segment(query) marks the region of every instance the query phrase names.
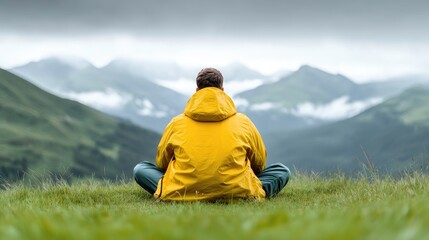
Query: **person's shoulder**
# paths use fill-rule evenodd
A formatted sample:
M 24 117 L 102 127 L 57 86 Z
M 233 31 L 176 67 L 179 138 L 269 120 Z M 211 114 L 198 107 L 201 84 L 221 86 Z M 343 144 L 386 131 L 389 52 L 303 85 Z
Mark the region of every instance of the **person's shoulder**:
M 181 114 L 174 116 L 167 125 L 167 128 L 171 128 L 172 127 L 178 123 L 182 121 L 184 120 L 182 119 L 186 116 L 184 114 Z
M 184 113 L 180 113 L 182 114 L 177 115 L 171 119 L 170 124 L 179 122 L 183 121 L 186 117 Z
M 251 121 L 249 117 L 243 113 L 238 112 L 235 114 L 238 119 L 245 121 Z
M 256 127 L 250 118 L 246 115 L 242 113 L 239 113 L 237 112 L 236 116 L 241 123 L 242 126 L 245 126 L 245 128 L 251 131 L 253 131 L 257 128 Z
M 184 113 L 180 113 L 182 114 L 177 115 L 171 119 L 173 120 L 171 121 L 178 121 L 183 119 L 187 117 L 186 116 Z

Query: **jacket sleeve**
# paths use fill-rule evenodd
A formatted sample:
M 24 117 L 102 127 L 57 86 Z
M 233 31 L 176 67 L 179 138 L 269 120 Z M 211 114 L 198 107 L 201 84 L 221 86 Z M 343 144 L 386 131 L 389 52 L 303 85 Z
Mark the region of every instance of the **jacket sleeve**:
M 174 157 L 174 151 L 173 147 L 171 143 L 171 138 L 173 131 L 173 119 L 167 126 L 165 129 L 161 139 L 158 146 L 157 150 L 156 163 L 158 167 L 161 171 L 166 171 L 169 163 Z
M 249 118 L 248 123 L 250 130 L 249 134 L 250 138 L 250 148 L 247 153 L 247 156 L 251 164 L 251 167 L 255 174 L 258 174 L 264 170 L 266 164 L 267 154 L 266 149 L 261 136 L 256 127 Z

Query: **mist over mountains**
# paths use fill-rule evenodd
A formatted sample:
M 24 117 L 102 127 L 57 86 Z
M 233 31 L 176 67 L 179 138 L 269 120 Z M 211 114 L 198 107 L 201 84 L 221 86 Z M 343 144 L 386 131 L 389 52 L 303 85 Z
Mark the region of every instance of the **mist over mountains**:
M 251 116 L 257 126 L 261 126 L 261 132 L 272 132 L 284 130 L 294 130 L 348 118 L 353 116 L 376 104 L 380 103 L 384 100 L 397 94 L 409 87 L 415 85 L 429 85 L 429 78 L 422 77 L 415 79 L 406 78 L 401 81 L 392 81 L 378 82 L 363 84 L 357 84 L 345 76 L 338 74 L 331 74 L 310 66 L 304 65 L 296 71 L 286 76 L 275 82 L 265 84 L 251 90 L 240 93 L 235 98 L 239 109 Z
M 116 60 L 101 68 L 97 68 L 84 60 L 76 59 L 48 58 L 11 69 L 15 73 L 30 80 L 35 84 L 46 90 L 64 97 L 74 99 L 110 114 L 122 117 L 142 126 L 161 132 L 172 117 L 182 112 L 189 96 L 195 91 L 196 85 L 194 79 L 199 70 L 182 68 L 176 64 L 170 63 L 146 62 L 137 62 L 122 60 Z M 234 64 L 226 68 L 224 74 L 226 79 L 234 78 L 240 76 L 237 80 L 227 81 L 226 87 L 230 89 L 249 89 L 269 81 L 268 77 L 258 73 L 239 64 Z
M 110 114 L 122 117 L 142 126 L 161 132 L 171 117 L 179 114 L 187 100 L 186 97 L 174 91 L 156 84 L 145 78 L 129 72 L 119 64 L 110 64 L 102 68 L 97 68 L 88 63 L 82 68 L 77 68 L 69 64 L 64 60 L 55 58 L 51 58 L 37 62 L 33 62 L 18 68 L 13 69 L 12 71 L 28 79 L 37 85 L 44 89 L 61 96 L 71 98 Z
M 26 78 L 46 90 L 62 96 L 77 100 L 107 113 L 128 119 L 141 126 L 161 132 L 172 117 L 182 112 L 189 96 L 195 92 L 195 77 L 200 69 L 186 68 L 170 62 L 138 62 L 121 59 L 115 60 L 100 69 L 83 60 L 79 59 L 49 58 L 10 69 L 15 73 Z M 224 76 L 225 91 L 232 96 L 239 110 L 250 116 L 262 133 L 281 130 L 295 130 L 351 117 L 415 84 L 428 84 L 428 78 L 422 76 L 362 84 L 357 84 L 345 76 L 338 74 L 332 74 L 310 66 L 304 65 L 295 72 L 287 73 L 282 77 L 274 76 L 266 76 L 237 62 L 220 69 Z
M 258 128 L 262 135 L 268 148 L 269 162 L 282 162 L 301 170 L 328 172 L 340 170 L 352 174 L 360 168 L 364 157 L 370 157 L 375 161 L 375 165 L 386 172 L 397 172 L 409 167 L 417 158 L 419 163 L 426 163 L 425 150 L 428 145 L 427 122 L 429 122 L 427 92 L 424 88 L 429 86 L 429 78 L 422 76 L 399 77 L 388 81 L 382 81 L 359 84 L 340 74 L 332 74 L 310 66 L 305 65 L 293 72 L 286 72 L 283 77 L 263 75 L 243 65 L 237 63 L 220 69 L 225 79 L 225 91 L 232 96 L 239 110 L 249 116 Z M 145 128 L 161 133 L 172 117 L 182 112 L 187 100 L 195 89 L 195 76 L 200 69 L 190 69 L 171 63 L 143 62 L 139 63 L 125 60 L 115 60 L 100 69 L 81 59 L 48 58 L 11 69 L 15 73 L 25 78 L 49 92 L 84 103 L 106 113 L 125 119 Z M 153 150 L 157 142 L 154 137 L 149 148 Z M 236 87 L 231 95 L 227 85 Z M 104 149 L 101 145 L 96 145 L 95 149 Z M 406 90 L 414 86 L 420 87 Z

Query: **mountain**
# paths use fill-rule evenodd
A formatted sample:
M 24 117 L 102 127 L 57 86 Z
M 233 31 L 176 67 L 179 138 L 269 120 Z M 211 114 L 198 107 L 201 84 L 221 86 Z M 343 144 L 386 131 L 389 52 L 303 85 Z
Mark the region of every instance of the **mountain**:
M 383 98 L 390 97 L 401 92 L 407 88 L 417 85 L 429 85 L 429 77 L 416 75 L 413 75 L 387 79 L 383 81 L 376 81 L 364 84 L 356 84 L 350 79 L 340 74 L 332 74 L 310 66 L 304 65 L 294 72 L 273 83 L 263 85 L 257 88 L 238 94 L 236 98 L 245 99 L 250 105 L 269 102 L 273 103 L 280 107 L 291 109 L 302 103 L 309 102 L 315 104 L 326 104 L 336 99 L 346 96 L 350 102 L 365 100 L 371 98 Z
M 290 130 L 294 130 L 322 124 L 331 121 L 346 117 L 351 114 L 369 103 L 364 102 L 357 104 L 349 102 L 349 98 L 359 86 L 344 76 L 337 74 L 331 74 L 306 65 L 300 68 L 296 71 L 286 76 L 275 82 L 268 83 L 251 90 L 240 93 L 235 98 L 239 110 L 251 117 L 264 136 L 268 133 L 277 131 Z
M 172 117 L 182 112 L 187 101 L 186 97 L 174 91 L 156 84 L 146 79 L 134 75 L 112 65 L 109 65 L 101 69 L 87 69 L 76 74 L 71 80 L 76 86 L 68 89 L 75 89 L 70 95 L 87 104 L 91 105 L 91 98 L 94 94 L 100 94 L 100 103 L 103 105 L 92 105 L 101 111 L 105 112 L 128 119 L 141 126 L 154 130 L 161 133 Z M 108 97 L 111 99 L 117 99 L 116 104 L 110 105 L 106 105 L 104 99 Z M 94 87 L 82 89 L 86 82 L 96 83 Z
M 111 62 L 102 68 L 98 68 L 83 60 L 74 59 L 74 61 L 61 58 L 49 58 L 11 69 L 11 71 L 19 75 L 24 76 L 41 88 L 60 96 L 76 100 L 106 113 L 128 119 L 143 127 L 162 132 L 172 117 L 182 112 L 189 96 L 195 92 L 195 78 L 199 70 L 184 68 L 174 63 L 142 61 L 138 62 L 120 59 Z M 269 78 L 241 64 L 235 63 L 220 69 L 223 73 L 225 78 L 225 91 L 232 96 L 239 92 L 254 88 L 268 82 Z
M 265 84 L 254 89 L 240 93 L 235 98 L 237 105 L 241 111 L 252 117 L 256 124 L 264 134 L 275 131 L 289 130 L 293 130 L 310 127 L 352 117 L 368 108 L 377 104 L 390 97 L 391 97 L 412 86 L 418 85 L 429 86 L 429 78 L 421 76 L 410 76 L 388 80 L 381 82 L 372 82 L 364 84 L 357 84 L 348 78 L 340 74 L 332 74 L 307 65 L 301 67 L 296 71 L 282 78 L 278 81 Z
M 28 63 L 22 66 L 17 67 L 10 70 L 12 72 L 17 74 L 26 79 L 30 79 L 32 83 L 46 90 L 54 90 L 61 89 L 67 81 L 76 72 L 83 69 L 88 68 L 96 68 L 88 62 L 82 59 L 59 58 L 51 57 L 40 61 L 36 61 Z
M 128 119 L 141 126 L 160 132 L 162 132 L 165 127 L 172 117 L 182 112 L 187 101 L 187 97 L 167 88 L 161 86 L 147 79 L 128 72 L 119 62 L 110 64 L 100 69 L 88 64 L 84 67 L 80 68 L 73 67 L 61 59 L 57 58 L 43 60 L 12 69 L 13 72 L 22 76 L 27 76 L 29 80 L 41 87 L 58 95 L 76 100 L 107 113 Z
M 13 72 L 26 77 L 40 87 L 58 95 L 76 100 L 106 113 L 128 119 L 141 126 L 161 133 L 173 116 L 181 113 L 188 99 L 195 91 L 195 77 L 199 70 L 184 68 L 174 63 L 152 62 L 148 61 L 136 62 L 125 60 L 115 60 L 102 68 L 97 68 L 84 60 L 74 59 L 50 58 L 12 69 Z M 264 136 L 270 132 L 306 128 L 351 117 L 417 83 L 425 83 L 424 78 L 413 76 L 382 82 L 373 82 L 365 84 L 357 84 L 341 74 L 332 74 L 306 65 L 276 81 L 241 64 L 235 63 L 219 69 L 225 77 L 224 89 L 234 100 L 239 110 L 249 116 Z
M 266 102 L 272 102 L 278 104 L 280 107 L 289 108 L 293 107 L 300 103 L 306 102 L 321 103 L 327 103 L 332 100 L 348 94 L 357 85 L 344 76 L 338 74 L 334 75 L 306 65 L 295 72 L 276 82 L 269 84 L 263 85 L 255 89 L 239 94 L 237 97 L 245 99 L 251 104 Z
M 327 125 L 288 133 L 282 132 L 273 133 L 266 139 L 269 150 L 270 161 L 281 161 L 292 167 L 302 170 L 322 172 L 333 172 L 339 170 L 352 174 L 362 169 L 362 164 L 368 162 L 367 158 L 382 172 L 395 173 L 422 165 L 429 166 L 429 157 L 427 149 L 429 148 L 429 91 L 423 88 L 418 87 L 407 90 L 401 94 L 367 110 L 356 116 L 349 119 Z
M 118 176 L 130 177 L 134 165 L 144 159 L 149 160 L 154 159 L 157 144 L 160 137 L 157 133 L 141 128 L 119 119 L 104 114 L 74 101 L 57 97 L 44 91 L 23 79 L 7 71 L 0 69 L 0 177 L 2 181 L 21 178 L 25 172 L 34 173 L 40 176 L 60 174 L 64 177 L 75 176 L 106 178 L 114 179 Z

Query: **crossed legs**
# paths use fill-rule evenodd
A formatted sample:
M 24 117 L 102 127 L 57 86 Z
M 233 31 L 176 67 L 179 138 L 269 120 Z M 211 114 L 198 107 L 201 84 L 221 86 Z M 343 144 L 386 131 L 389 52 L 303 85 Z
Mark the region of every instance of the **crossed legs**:
M 260 173 L 256 176 L 260 179 L 263 188 L 266 193 L 266 198 L 270 198 L 274 196 L 280 192 L 284 188 L 288 182 L 290 177 L 290 170 L 284 165 L 280 163 L 276 163 L 268 166 Z M 147 161 L 144 161 L 136 165 L 134 169 L 134 178 L 137 183 L 148 192 L 151 194 L 155 193 L 159 179 L 165 174 L 158 169 L 156 165 Z

